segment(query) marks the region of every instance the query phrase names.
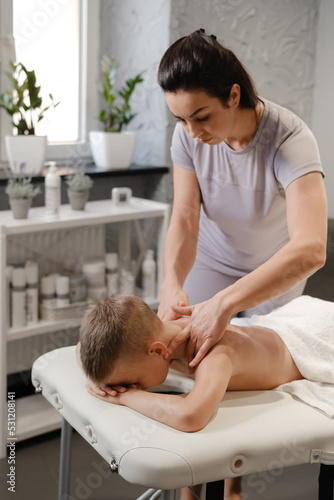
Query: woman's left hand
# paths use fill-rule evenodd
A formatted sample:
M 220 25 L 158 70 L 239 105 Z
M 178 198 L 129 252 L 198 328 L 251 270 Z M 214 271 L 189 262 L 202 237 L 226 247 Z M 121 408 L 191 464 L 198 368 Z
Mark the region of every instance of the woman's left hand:
M 187 325 L 172 341 L 168 349 L 169 357 L 179 345 L 189 339 L 186 352 L 189 365 L 190 368 L 195 368 L 208 352 L 222 337 L 229 322 L 231 315 L 223 310 L 221 299 L 218 295 L 209 300 L 192 306 L 182 307 L 172 306 L 173 311 L 181 315 L 191 316 Z

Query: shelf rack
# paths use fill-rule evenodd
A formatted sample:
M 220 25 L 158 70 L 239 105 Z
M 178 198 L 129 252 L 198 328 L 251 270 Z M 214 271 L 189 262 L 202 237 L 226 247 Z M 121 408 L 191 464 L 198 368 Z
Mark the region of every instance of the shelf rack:
M 119 223 L 118 238 L 118 253 L 124 257 L 131 258 L 131 237 L 136 236 L 139 252 L 136 263 L 137 271 L 154 235 L 157 234 L 157 291 L 162 279 L 162 262 L 163 248 L 169 222 L 170 208 L 169 204 L 133 197 L 128 206 L 115 206 L 111 200 L 106 200 L 87 202 L 85 211 L 73 211 L 69 205 L 61 205 L 59 215 L 53 218 L 46 216 L 44 207 L 30 209 L 28 219 L 19 220 L 13 218 L 12 211 L 1 211 L 0 220 L 0 330 L 0 361 L 1 365 L 0 394 L 1 405 L 0 418 L 0 457 L 5 458 L 9 438 L 8 429 L 7 386 L 7 343 L 28 337 L 59 331 L 68 326 L 69 320 L 53 321 L 41 321 L 37 324 L 19 329 L 8 328 L 8 324 L 6 272 L 8 239 L 16 235 L 27 235 L 31 233 L 39 233 L 102 224 Z M 16 427 L 15 440 L 20 441 L 55 429 L 60 426 L 59 414 L 44 401 L 40 394 L 17 399 L 15 409 Z M 148 235 L 144 236 L 139 222 L 144 219 L 154 219 Z M 80 318 L 71 320 L 71 326 L 79 326 Z M 158 302 L 158 296 L 149 305 L 156 308 Z

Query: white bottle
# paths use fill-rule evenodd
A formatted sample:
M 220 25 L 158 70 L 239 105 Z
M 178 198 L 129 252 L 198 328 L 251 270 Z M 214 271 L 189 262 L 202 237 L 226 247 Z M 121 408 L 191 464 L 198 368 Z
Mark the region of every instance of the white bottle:
M 31 261 L 27 261 L 25 265 L 26 277 L 26 284 L 27 288 L 26 292 L 27 298 L 27 325 L 30 325 L 38 323 L 38 263 Z
M 121 260 L 120 266 L 119 285 L 119 292 L 122 294 L 133 295 L 135 292 L 135 262 L 131 261 L 127 258 Z
M 109 295 L 118 294 L 118 254 L 114 252 L 105 254 L 106 269 L 107 285 Z
M 154 254 L 153 250 L 147 250 L 145 259 L 142 264 L 142 275 L 143 297 L 145 299 L 154 299 L 156 295 L 156 263 L 154 259 Z
M 58 170 L 55 164 L 52 163 L 49 168 L 47 174 L 45 178 L 45 200 L 46 214 L 50 216 L 57 216 L 59 213 L 59 209 L 61 202 L 61 179 L 58 173 Z
M 11 313 L 12 319 L 11 323 L 13 328 L 20 328 L 26 326 L 26 274 L 25 270 L 22 266 L 21 268 L 14 268 L 12 272 L 12 309 Z
M 9 265 L 7 266 L 6 267 L 6 275 L 7 295 L 7 323 L 8 329 L 11 325 L 11 310 L 12 308 L 11 304 L 12 300 L 11 294 L 12 296 L 12 278 L 13 266 Z

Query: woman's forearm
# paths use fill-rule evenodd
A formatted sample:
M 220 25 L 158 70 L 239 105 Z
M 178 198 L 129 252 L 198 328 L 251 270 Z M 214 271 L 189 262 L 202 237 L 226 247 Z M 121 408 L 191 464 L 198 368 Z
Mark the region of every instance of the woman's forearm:
M 325 256 L 324 245 L 315 243 L 310 244 L 305 246 L 299 242 L 291 241 L 283 247 L 272 257 L 269 260 L 247 275 L 240 279 L 234 284 L 218 294 L 223 300 L 228 302 L 229 313 L 233 314 L 250 308 L 281 295 L 288 291 L 302 281 L 308 278 L 324 265 L 325 261 Z
M 310 276 L 325 264 L 326 258 L 327 226 L 327 200 L 321 173 L 315 172 L 303 176 L 291 183 L 286 190 L 287 210 L 287 220 L 290 237 L 290 241 L 266 262 L 249 274 L 221 293 L 223 297 L 227 293 L 231 314 L 251 308 L 261 303 L 283 294 Z
M 164 250 L 163 269 L 163 284 L 182 286 L 195 261 L 198 232 L 198 227 L 189 227 L 182 219 L 175 222 L 172 221 L 168 231 Z

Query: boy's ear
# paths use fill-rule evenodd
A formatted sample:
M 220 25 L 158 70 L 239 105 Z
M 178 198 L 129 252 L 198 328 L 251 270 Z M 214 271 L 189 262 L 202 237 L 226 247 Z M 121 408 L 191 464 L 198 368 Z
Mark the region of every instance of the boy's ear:
M 148 346 L 148 352 L 149 356 L 151 354 L 165 355 L 165 354 L 167 351 L 167 347 L 163 342 L 159 341 L 152 341 Z

